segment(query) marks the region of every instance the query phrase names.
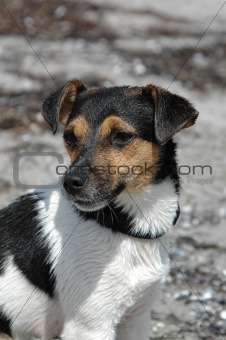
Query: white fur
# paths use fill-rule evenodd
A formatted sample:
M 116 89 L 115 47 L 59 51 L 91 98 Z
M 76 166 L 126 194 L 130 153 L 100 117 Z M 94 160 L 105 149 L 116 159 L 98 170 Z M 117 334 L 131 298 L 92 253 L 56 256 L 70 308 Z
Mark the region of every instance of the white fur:
M 52 339 L 52 332 L 55 328 L 55 336 L 60 330 L 58 325 L 60 320 L 61 315 L 58 311 L 58 302 L 49 299 L 46 294 L 45 294 L 29 282 L 15 265 L 12 256 L 8 256 L 4 274 L 0 276 L 0 304 L 3 308 L 4 312 L 9 316 L 13 323 L 12 327 L 12 331 L 15 339 L 23 340 L 30 339 L 32 335 L 38 335 L 42 334 L 43 339 Z
M 172 225 L 175 216 L 175 212 L 177 208 L 178 204 L 178 197 L 175 193 L 175 189 L 170 180 L 165 180 L 165 181 L 156 185 L 149 186 L 145 188 L 142 192 L 134 193 L 130 193 L 127 191 L 125 191 L 118 196 L 116 201 L 118 205 L 123 207 L 123 210 L 133 216 L 133 221 L 135 226 L 133 232 L 135 233 L 139 233 L 144 235 L 150 232 L 154 236 L 158 235 L 156 234 L 166 233 Z
M 38 205 L 39 216 L 37 223 L 45 224 L 39 237 L 41 242 L 46 242 L 51 250 L 48 260 L 52 265 L 52 270 L 56 277 L 56 291 L 58 298 L 54 301 L 50 300 L 43 292 L 33 287 L 22 274 L 13 262 L 13 258 L 9 256 L 4 275 L 0 277 L 0 305 L 4 305 L 4 312 L 16 321 L 13 325 L 13 334 L 15 339 L 22 340 L 31 339 L 31 334 L 37 336 L 43 340 L 50 340 L 58 333 L 63 340 L 149 340 L 150 310 L 161 280 L 168 271 L 167 236 L 163 235 L 160 239 L 146 240 L 130 237 L 120 233 L 115 233 L 91 220 L 84 221 L 76 212 L 71 202 L 65 199 L 60 190 L 43 192 L 43 199 Z M 146 233 L 150 230 L 154 234 L 163 231 L 168 231 L 172 224 L 177 206 L 178 198 L 170 181 L 166 179 L 164 183 L 149 187 L 143 193 L 130 196 L 124 193 L 119 196 L 117 203 L 123 206 L 125 210 L 131 214 L 136 225 L 134 231 Z

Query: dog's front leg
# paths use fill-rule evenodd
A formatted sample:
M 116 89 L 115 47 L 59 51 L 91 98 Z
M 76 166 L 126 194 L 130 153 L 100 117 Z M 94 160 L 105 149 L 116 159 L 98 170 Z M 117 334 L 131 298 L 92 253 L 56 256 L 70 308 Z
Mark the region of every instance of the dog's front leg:
M 76 339 L 83 340 L 115 340 L 115 331 L 113 327 L 108 327 L 104 320 L 102 320 L 103 325 L 97 324 L 99 325 L 92 325 L 92 323 L 70 321 L 66 322 L 62 333 L 60 337 L 61 340 L 78 340 Z

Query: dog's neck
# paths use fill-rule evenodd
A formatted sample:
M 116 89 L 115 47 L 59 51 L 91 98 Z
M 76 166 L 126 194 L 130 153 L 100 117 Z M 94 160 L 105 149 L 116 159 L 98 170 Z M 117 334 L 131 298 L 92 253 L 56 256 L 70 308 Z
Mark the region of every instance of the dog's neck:
M 89 212 L 80 212 L 81 215 L 87 219 L 94 219 L 102 226 L 109 228 L 116 232 L 120 232 L 127 235 L 145 239 L 151 239 L 158 238 L 165 234 L 176 222 L 179 216 L 178 194 L 172 181 L 169 178 L 158 184 L 148 186 L 146 189 L 139 193 L 132 193 L 125 191 L 119 195 L 115 201 L 99 211 Z

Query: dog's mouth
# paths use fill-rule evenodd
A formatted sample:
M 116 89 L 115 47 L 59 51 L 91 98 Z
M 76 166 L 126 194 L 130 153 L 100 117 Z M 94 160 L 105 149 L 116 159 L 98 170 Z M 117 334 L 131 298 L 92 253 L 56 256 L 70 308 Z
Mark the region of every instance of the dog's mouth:
M 77 209 L 81 211 L 85 211 L 90 212 L 99 210 L 103 208 L 107 205 L 107 201 L 99 201 L 99 202 L 88 200 L 80 200 L 74 199 L 73 202 Z
M 96 190 L 98 189 L 94 187 L 88 188 L 86 188 L 81 192 L 76 195 L 74 195 L 69 192 L 63 187 L 62 188 L 63 193 L 66 198 L 67 199 L 71 201 L 72 203 L 78 210 L 86 212 L 90 212 L 97 211 L 102 209 L 108 205 L 115 200 L 115 199 L 123 190 L 125 186 L 124 183 L 119 183 L 117 187 L 113 190 L 106 190 L 108 189 L 102 190 Z

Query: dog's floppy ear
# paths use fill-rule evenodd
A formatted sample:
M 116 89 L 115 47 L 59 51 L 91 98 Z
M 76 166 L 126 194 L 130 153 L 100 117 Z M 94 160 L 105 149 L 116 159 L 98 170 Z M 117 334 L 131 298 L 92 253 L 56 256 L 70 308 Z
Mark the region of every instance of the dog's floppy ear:
M 198 113 L 189 101 L 177 95 L 171 93 L 159 87 L 150 84 L 143 88 L 143 93 L 150 99 L 154 106 L 155 118 L 154 117 L 155 125 L 155 135 L 157 140 L 160 145 L 164 145 L 166 143 L 172 138 L 174 134 L 184 128 L 188 128 L 194 124 L 197 117 L 198 117 Z
M 56 129 L 57 131 L 58 121 L 65 125 L 67 121 L 68 117 L 72 110 L 76 97 L 76 95 L 86 90 L 87 88 L 81 81 L 77 80 L 71 80 L 63 86 L 54 92 L 49 95 L 44 101 L 42 105 L 42 114 L 44 118 L 50 126 L 55 135 Z

